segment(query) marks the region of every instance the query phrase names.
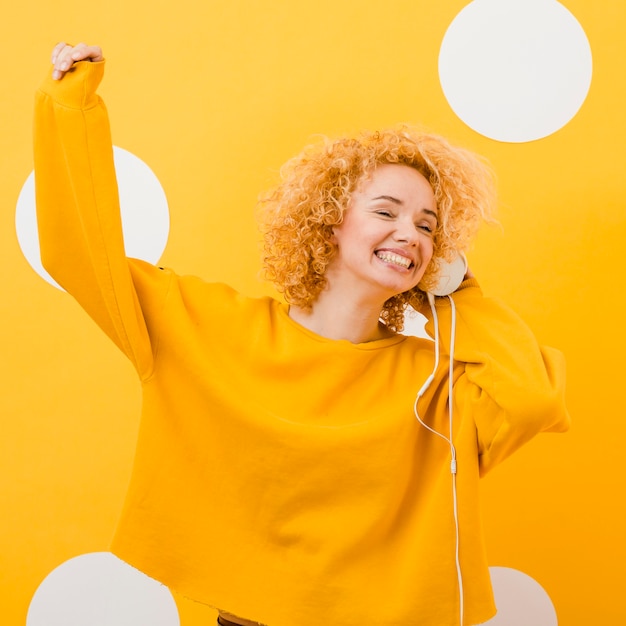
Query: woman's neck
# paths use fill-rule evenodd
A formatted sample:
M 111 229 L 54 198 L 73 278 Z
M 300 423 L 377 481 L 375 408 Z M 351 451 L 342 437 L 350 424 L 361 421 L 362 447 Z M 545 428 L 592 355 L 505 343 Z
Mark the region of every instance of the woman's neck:
M 380 313 L 382 309 L 382 302 L 359 302 L 351 298 L 343 298 L 324 290 L 313 303 L 311 310 L 306 311 L 296 306 L 290 306 L 289 313 L 290 318 L 309 330 L 321 336 L 331 339 L 338 340 L 343 339 L 355 344 L 369 342 L 390 337 L 395 334 L 380 321 Z

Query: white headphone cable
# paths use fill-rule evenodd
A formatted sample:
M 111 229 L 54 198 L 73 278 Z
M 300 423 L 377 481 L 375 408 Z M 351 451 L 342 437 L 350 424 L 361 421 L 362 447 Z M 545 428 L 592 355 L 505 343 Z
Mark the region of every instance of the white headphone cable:
M 460 540 L 456 480 L 457 468 L 456 449 L 453 443 L 453 370 L 454 348 L 456 329 L 456 308 L 453 298 L 448 294 L 451 305 L 451 321 L 449 367 L 448 383 L 449 391 L 448 409 L 449 413 L 449 438 L 427 425 L 421 418 L 418 411 L 418 402 L 433 381 L 438 368 L 440 355 L 439 328 L 438 317 L 436 311 L 434 295 L 427 293 L 428 299 L 433 316 L 434 327 L 435 359 L 433 370 L 417 393 L 414 405 L 414 413 L 417 419 L 422 426 L 448 443 L 451 454 L 451 463 L 450 468 L 452 479 L 453 512 L 455 524 L 455 559 L 458 583 L 460 624 L 462 626 L 464 617 L 464 599 L 463 582 L 460 561 Z
M 451 452 L 451 466 L 453 493 L 453 507 L 455 524 L 456 542 L 455 556 L 459 591 L 459 602 L 460 622 L 461 626 L 463 625 L 464 611 L 464 596 L 463 583 L 460 560 L 460 542 L 457 489 L 456 484 L 457 468 L 456 449 L 453 443 L 453 380 L 454 350 L 456 334 L 456 308 L 454 300 L 451 295 L 447 295 L 450 301 L 451 311 L 451 321 L 448 382 L 449 388 L 449 422 L 450 436 L 449 441 Z

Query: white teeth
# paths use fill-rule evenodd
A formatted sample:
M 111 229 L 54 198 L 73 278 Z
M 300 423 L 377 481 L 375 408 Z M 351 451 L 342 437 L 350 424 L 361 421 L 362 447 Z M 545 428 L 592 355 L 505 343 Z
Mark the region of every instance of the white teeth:
M 397 254 L 385 251 L 376 252 L 376 256 L 380 259 L 386 262 L 396 264 L 408 269 L 411 264 L 411 260 L 407 258 Z

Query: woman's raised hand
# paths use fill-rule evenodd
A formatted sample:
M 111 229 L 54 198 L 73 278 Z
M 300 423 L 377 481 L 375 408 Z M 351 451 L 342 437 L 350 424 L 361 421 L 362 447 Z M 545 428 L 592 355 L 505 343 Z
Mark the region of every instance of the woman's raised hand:
M 64 42 L 60 42 L 54 48 L 52 52 L 51 59 L 53 66 L 52 78 L 59 81 L 71 68 L 74 63 L 80 61 L 90 61 L 95 62 L 104 60 L 101 47 L 97 46 L 89 46 L 83 42 L 73 46 Z

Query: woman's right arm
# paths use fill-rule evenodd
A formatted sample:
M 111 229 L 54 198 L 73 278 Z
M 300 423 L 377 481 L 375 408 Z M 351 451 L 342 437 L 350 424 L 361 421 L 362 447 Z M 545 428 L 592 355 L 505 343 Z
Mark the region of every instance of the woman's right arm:
M 104 104 L 96 92 L 104 72 L 104 59 L 100 48 L 80 44 L 74 47 L 60 43 L 53 51 L 53 71 L 42 84 L 36 95 L 34 141 L 37 215 L 42 263 L 53 278 L 72 295 L 94 320 L 132 361 L 141 378 L 148 377 L 153 366 L 150 339 L 125 256 L 117 185 L 108 117 Z

